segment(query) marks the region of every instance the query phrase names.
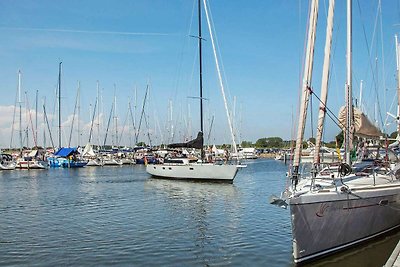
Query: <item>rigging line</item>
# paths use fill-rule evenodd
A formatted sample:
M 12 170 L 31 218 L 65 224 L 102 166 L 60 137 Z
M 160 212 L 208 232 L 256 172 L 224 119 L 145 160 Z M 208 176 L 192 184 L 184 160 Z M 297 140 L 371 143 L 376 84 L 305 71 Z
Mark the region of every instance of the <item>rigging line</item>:
M 180 53 L 179 58 L 179 65 L 177 70 L 176 77 L 175 91 L 173 95 L 173 99 L 175 100 L 178 93 L 178 89 L 180 85 L 180 79 L 182 71 L 183 59 L 185 49 L 187 46 L 190 38 L 187 38 L 190 36 L 190 32 L 192 28 L 193 18 L 194 16 L 196 0 L 193 0 L 192 11 L 191 16 L 189 22 L 189 26 L 188 31 L 186 37 L 184 34 L 186 41 L 183 42 Z
M 138 36 L 174 36 L 179 35 L 178 33 L 174 33 L 152 32 L 132 32 L 110 31 L 100 31 L 80 30 L 68 29 L 46 28 L 40 28 L 18 27 L 10 27 L 0 26 L 0 29 L 9 30 L 27 31 L 46 32 L 72 33 L 85 34 L 90 34 L 111 35 L 117 35 Z
M 76 98 L 74 109 L 74 111 L 71 125 L 70 134 L 69 138 L 68 147 L 70 147 L 71 143 L 72 136 L 74 123 L 75 119 L 75 115 L 78 103 L 79 92 L 80 88 L 80 83 L 78 83 L 78 88 Z
M 120 143 L 122 139 L 126 124 L 129 117 L 129 105 L 128 103 L 128 108 L 125 118 L 122 129 L 120 133 L 120 135 L 119 139 L 117 143 L 118 147 L 120 146 Z
M 112 112 L 114 108 L 114 102 L 113 100 L 110 113 L 108 121 L 106 130 L 105 135 L 104 143 L 103 144 L 103 148 L 105 148 L 107 137 L 109 128 L 112 115 Z
M 18 98 L 18 91 L 17 89 L 16 93 L 14 105 L 13 117 L 11 133 L 10 148 L 11 149 L 13 145 L 13 138 L 14 132 L 15 120 L 16 110 Z
M 234 134 L 233 130 L 231 117 L 228 108 L 228 106 L 225 93 L 223 81 L 221 75 L 218 58 L 217 55 L 213 36 L 213 32 L 211 26 L 208 12 L 207 1 L 203 0 L 206 17 L 209 30 L 210 37 L 214 54 L 215 64 L 219 80 L 219 83 L 221 91 L 222 96 L 224 101 L 224 105 L 227 117 L 229 127 L 231 134 L 232 143 L 235 154 L 237 155 L 237 148 Z
M 211 7 L 209 4 L 208 8 L 210 15 L 210 20 L 214 35 L 215 39 L 215 43 L 217 48 L 218 57 L 221 64 L 222 73 L 225 85 L 226 85 L 225 87 L 228 95 L 228 99 L 232 99 L 232 96 L 229 87 L 228 81 L 226 75 L 224 64 L 222 58 L 221 51 L 218 39 L 217 33 L 215 28 L 214 21 L 211 9 Z
M 49 133 L 50 140 L 53 148 L 55 147 L 54 144 L 52 136 L 50 127 L 46 111 L 45 104 L 43 104 L 43 110 L 45 118 L 45 119 Z
M 89 138 L 88 143 L 92 142 L 91 141 L 93 126 L 96 113 L 96 109 L 98 100 L 97 96 L 96 99 L 94 107 L 94 111 L 92 117 L 90 130 L 89 134 Z
M 372 47 L 371 45 L 371 50 L 368 44 L 365 26 L 363 19 L 361 8 L 359 1 L 360 0 L 357 0 L 358 8 L 362 21 L 362 25 L 364 38 L 366 45 L 369 57 L 369 65 L 371 69 L 372 77 L 376 96 L 378 103 L 378 109 L 381 110 L 380 105 L 379 97 L 377 89 L 377 83 L 373 68 L 373 66 L 371 60 L 371 51 Z M 373 40 L 375 37 L 375 35 L 378 21 L 380 8 L 380 2 L 379 0 L 377 14 L 375 18 L 374 30 L 372 38 Z M 379 111 L 380 116 L 381 122 L 383 121 L 382 116 L 382 115 Z
M 25 92 L 26 104 L 29 117 L 29 119 L 31 126 L 32 137 L 34 141 L 35 146 L 37 147 L 37 141 L 35 135 L 34 126 L 33 128 L 33 123 L 32 119 L 31 112 L 28 100 L 27 93 L 28 92 Z M 28 125 L 27 128 L 29 127 Z
M 319 102 L 324 106 L 326 112 L 326 116 L 327 114 L 339 128 L 347 129 L 346 128 L 346 126 L 342 124 L 337 116 L 327 107 L 325 103 L 323 103 L 321 99 L 311 90 L 310 91 L 311 96 L 312 96 L 316 97 Z M 335 119 L 335 120 L 333 119 L 334 117 Z M 332 114 L 332 118 L 331 116 Z M 340 126 L 341 125 L 343 126 Z
M 314 135 L 313 126 L 314 126 L 313 119 L 313 105 L 312 96 L 310 99 L 310 116 L 311 132 L 311 136 L 313 139 Z
M 383 42 L 383 32 L 382 13 L 382 9 L 381 0 L 379 0 L 379 8 L 380 12 L 379 13 L 380 17 L 381 43 L 382 62 L 382 71 L 384 95 L 384 107 L 387 111 L 386 94 L 386 88 L 385 69 L 385 56 Z M 381 119 L 381 123 L 383 124 L 384 122 L 382 116 L 382 112 L 380 109 L 379 112 Z M 386 125 L 383 125 L 383 129 L 386 133 L 387 131 Z

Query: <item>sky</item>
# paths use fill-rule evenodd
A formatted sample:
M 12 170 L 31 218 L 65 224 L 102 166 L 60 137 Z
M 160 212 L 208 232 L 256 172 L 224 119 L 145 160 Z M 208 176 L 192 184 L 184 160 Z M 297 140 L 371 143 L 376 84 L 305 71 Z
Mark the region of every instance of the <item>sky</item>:
M 138 141 L 155 144 L 183 141 L 195 136 L 200 128 L 199 118 L 198 39 L 197 10 L 197 0 L 143 0 L 99 1 L 1 0 L 0 5 L 0 113 L 0 147 L 19 147 L 19 102 L 17 104 L 18 70 L 21 74 L 23 145 L 33 146 L 36 126 L 36 92 L 38 92 L 37 126 L 37 145 L 50 145 L 49 131 L 43 116 L 43 105 L 45 105 L 53 142 L 58 145 L 58 124 L 56 95 L 59 62 L 62 62 L 61 88 L 62 146 L 86 144 L 92 127 L 91 143 L 131 145 L 135 142 L 134 123 L 137 131 L 141 120 Z M 292 139 L 297 120 L 299 92 L 303 62 L 309 2 L 305 0 L 279 1 L 207 0 L 216 37 L 217 47 L 227 99 L 237 142 L 246 141 L 256 142 L 260 138 L 278 136 L 286 140 Z M 372 1 L 353 0 L 353 70 L 354 98 L 359 99 L 359 83 L 363 80 L 362 108 L 381 127 L 386 119 L 386 112 L 396 113 L 396 67 L 394 37 L 400 30 L 400 5 L 398 0 Z M 204 130 L 207 143 L 230 143 L 230 133 L 218 80 L 210 37 L 203 9 L 203 68 Z M 346 12 L 345 1 L 336 1 L 331 74 L 327 106 L 336 114 L 344 101 L 346 42 Z M 312 86 L 319 96 L 325 37 L 326 17 L 328 1 L 320 0 Z M 318 100 L 313 97 L 305 138 L 315 136 Z M 327 120 L 324 139 L 329 142 L 340 131 L 332 121 Z M 99 107 L 93 117 L 97 94 L 97 80 L 99 84 Z M 393 121 L 388 120 L 387 133 L 396 130 Z M 115 114 L 109 114 L 115 99 Z M 80 97 L 76 98 L 79 83 Z M 146 87 L 149 91 L 144 102 Z

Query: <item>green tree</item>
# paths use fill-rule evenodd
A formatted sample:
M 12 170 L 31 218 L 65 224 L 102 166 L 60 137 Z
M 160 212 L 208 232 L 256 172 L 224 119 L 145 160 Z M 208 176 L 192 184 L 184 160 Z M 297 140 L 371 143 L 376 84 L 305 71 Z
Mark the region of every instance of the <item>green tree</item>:
M 135 145 L 139 146 L 146 147 L 146 143 L 144 142 L 139 142 Z
M 266 148 L 267 146 L 267 138 L 261 138 L 257 140 L 255 146 L 256 144 L 256 147 L 262 148 Z
M 251 141 L 242 141 L 241 146 L 241 147 L 245 148 L 249 147 L 253 147 L 253 145 Z

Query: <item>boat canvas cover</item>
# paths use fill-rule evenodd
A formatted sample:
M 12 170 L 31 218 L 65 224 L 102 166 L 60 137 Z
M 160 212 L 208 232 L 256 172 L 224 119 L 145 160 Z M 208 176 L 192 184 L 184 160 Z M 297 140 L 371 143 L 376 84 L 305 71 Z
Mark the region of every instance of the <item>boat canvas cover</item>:
M 203 137 L 203 133 L 201 132 L 199 132 L 196 138 L 192 140 L 185 143 L 177 143 L 169 144 L 168 147 L 171 148 L 192 148 L 199 149 L 203 148 L 203 144 L 204 142 Z
M 378 138 L 383 135 L 381 131 L 374 125 L 370 122 L 366 115 L 359 109 L 357 108 L 353 108 L 353 113 L 355 130 L 354 134 L 361 137 L 370 138 Z M 345 131 L 346 119 L 346 110 L 344 106 L 342 106 L 339 112 L 339 122 L 340 122 L 342 126 L 342 130 Z
M 65 147 L 61 148 L 53 155 L 61 157 L 67 157 L 73 154 L 79 153 L 78 152 L 76 147 L 72 148 L 63 148 Z

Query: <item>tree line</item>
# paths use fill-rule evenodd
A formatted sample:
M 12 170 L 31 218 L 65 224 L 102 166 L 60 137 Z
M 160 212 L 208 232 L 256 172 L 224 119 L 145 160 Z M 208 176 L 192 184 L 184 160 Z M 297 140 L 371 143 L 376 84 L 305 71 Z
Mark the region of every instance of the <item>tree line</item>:
M 295 140 L 283 140 L 282 138 L 278 137 L 264 137 L 266 138 L 262 138 L 258 139 L 254 144 L 250 141 L 242 141 L 241 143 L 241 147 L 246 148 L 244 147 L 267 148 L 279 148 L 283 149 L 287 148 L 291 148 L 293 146 L 291 145 L 295 143 Z M 332 148 L 341 147 L 343 143 L 344 139 L 344 135 L 342 131 L 339 134 L 335 136 L 335 140 L 328 142 L 323 142 L 323 145 L 327 147 Z M 394 132 L 386 136 L 390 139 L 395 139 L 397 136 L 397 132 Z M 314 139 L 313 137 L 308 139 L 308 141 L 314 144 L 315 144 L 315 137 Z M 307 147 L 307 143 L 305 140 L 303 143 L 303 147 Z

